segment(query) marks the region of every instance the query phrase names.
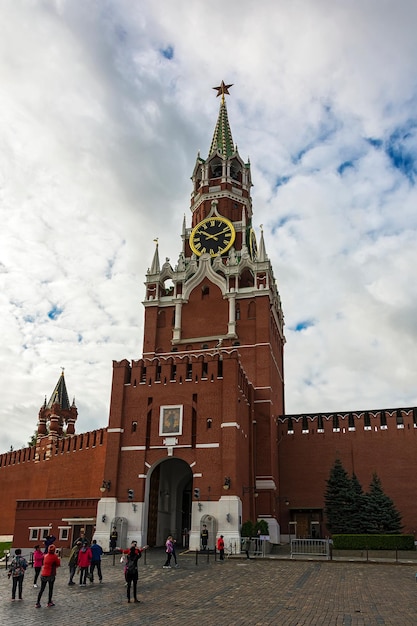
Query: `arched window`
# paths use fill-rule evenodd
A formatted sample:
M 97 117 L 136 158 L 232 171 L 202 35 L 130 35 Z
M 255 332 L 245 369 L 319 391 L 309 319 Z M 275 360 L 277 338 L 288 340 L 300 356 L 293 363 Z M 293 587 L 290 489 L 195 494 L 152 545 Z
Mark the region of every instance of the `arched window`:
M 256 317 L 256 305 L 255 301 L 251 301 L 248 306 L 248 319 L 255 319 Z
M 166 325 L 166 315 L 164 310 L 163 310 L 158 311 L 157 327 L 160 328 L 164 328 Z

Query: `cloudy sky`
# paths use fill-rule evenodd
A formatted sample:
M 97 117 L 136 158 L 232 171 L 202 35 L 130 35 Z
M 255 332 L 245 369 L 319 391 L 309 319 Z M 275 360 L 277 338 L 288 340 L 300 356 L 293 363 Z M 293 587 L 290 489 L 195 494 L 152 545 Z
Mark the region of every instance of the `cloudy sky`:
M 282 300 L 286 325 L 286 407 L 287 413 L 401 407 L 417 405 L 417 192 L 417 3 L 413 0 L 291 0 L 211 0 L 1 0 L 0 11 L 0 451 L 24 446 L 35 430 L 38 412 L 46 394 L 48 400 L 64 366 L 68 392 L 79 408 L 78 432 L 107 425 L 113 360 L 140 358 L 142 346 L 144 279 L 158 236 L 161 258 L 178 259 L 183 214 L 190 225 L 190 178 L 198 151 L 207 156 L 220 104 L 212 88 L 223 80 L 234 84 L 227 102 L 233 137 L 243 158 L 252 160 L 254 226 L 262 225 Z

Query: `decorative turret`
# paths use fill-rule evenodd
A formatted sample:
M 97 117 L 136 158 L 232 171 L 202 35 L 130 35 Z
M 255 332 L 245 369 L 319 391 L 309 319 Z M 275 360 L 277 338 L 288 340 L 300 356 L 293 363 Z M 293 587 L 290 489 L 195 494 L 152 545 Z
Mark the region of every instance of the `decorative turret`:
M 51 453 L 51 444 L 61 438 L 67 435 L 73 435 L 75 432 L 75 423 L 77 419 L 78 413 L 75 403 L 75 398 L 70 405 L 64 375 L 64 370 L 61 375 L 48 402 L 46 402 L 46 398 L 39 412 L 37 434 L 36 452 L 38 459 L 41 449 L 48 449 L 47 458 Z M 43 440 L 48 437 L 48 443 Z

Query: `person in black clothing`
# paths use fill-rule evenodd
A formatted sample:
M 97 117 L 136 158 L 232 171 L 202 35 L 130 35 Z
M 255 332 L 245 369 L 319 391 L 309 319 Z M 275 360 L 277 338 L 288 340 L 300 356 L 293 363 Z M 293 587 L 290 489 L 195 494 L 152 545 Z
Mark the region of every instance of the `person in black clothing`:
M 135 543 L 133 543 L 128 553 L 125 571 L 125 578 L 127 585 L 127 602 L 130 603 L 132 582 L 133 584 L 133 594 L 134 602 L 136 603 L 140 602 L 137 597 L 138 568 L 138 561 L 141 557 L 141 553 L 149 547 L 145 546 L 141 548 L 137 548 Z
M 110 536 L 110 551 L 112 551 L 113 552 L 116 548 L 117 544 L 118 534 L 115 526 L 114 525 L 111 533 Z
M 46 554 L 48 553 L 48 549 L 50 545 L 54 544 L 55 540 L 56 542 L 56 537 L 49 533 L 47 537 L 44 540 L 44 553 Z
M 201 533 L 201 538 L 202 550 L 206 550 L 207 549 L 208 541 L 208 532 L 206 524 L 203 524 L 202 530 Z

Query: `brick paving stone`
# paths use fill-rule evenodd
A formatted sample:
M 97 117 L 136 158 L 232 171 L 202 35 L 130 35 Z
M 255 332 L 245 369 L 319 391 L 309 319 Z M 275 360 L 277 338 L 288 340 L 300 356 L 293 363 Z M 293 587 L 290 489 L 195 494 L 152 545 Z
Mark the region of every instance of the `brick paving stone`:
M 31 569 L 26 572 L 22 602 L 11 602 L 11 584 L 4 569 L 0 569 L 0 624 L 9 626 L 57 624 L 61 626 L 116 626 L 178 624 L 184 626 L 343 626 L 417 626 L 417 588 L 415 567 L 409 565 L 272 559 L 229 559 L 223 562 L 201 559 L 196 566 L 194 554 L 179 556 L 180 569 L 162 569 L 165 554 L 160 550 L 150 550 L 140 562 L 139 583 L 139 604 L 127 603 L 122 567 L 118 559 L 106 554 L 103 560 L 103 584 L 96 583 L 83 587 L 68 587 L 68 569 L 66 559 L 58 572 L 54 593 L 55 607 L 47 608 L 47 589 L 43 596 L 41 610 L 34 607 L 38 590 L 32 587 L 33 573 Z

